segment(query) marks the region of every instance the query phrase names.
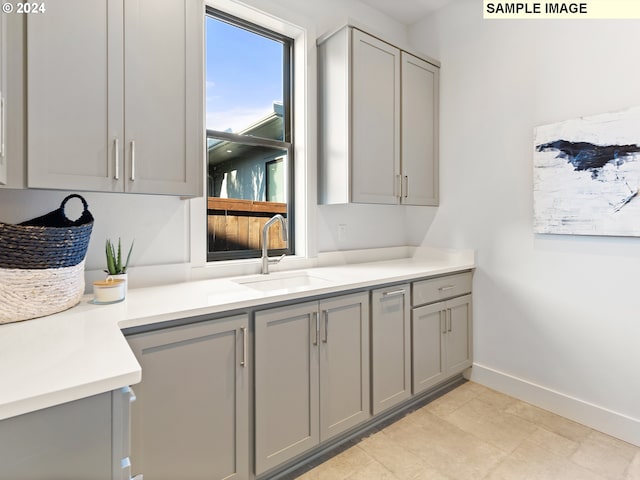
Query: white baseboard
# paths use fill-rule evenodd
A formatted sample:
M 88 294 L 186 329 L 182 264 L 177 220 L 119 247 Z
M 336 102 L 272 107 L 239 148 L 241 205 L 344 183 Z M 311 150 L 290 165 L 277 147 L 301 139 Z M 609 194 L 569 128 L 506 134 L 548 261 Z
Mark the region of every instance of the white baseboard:
M 479 364 L 474 363 L 470 376 L 471 380 L 478 383 L 526 402 L 565 417 L 594 429 L 640 447 L 640 420 L 628 416 L 579 399 L 511 375 Z

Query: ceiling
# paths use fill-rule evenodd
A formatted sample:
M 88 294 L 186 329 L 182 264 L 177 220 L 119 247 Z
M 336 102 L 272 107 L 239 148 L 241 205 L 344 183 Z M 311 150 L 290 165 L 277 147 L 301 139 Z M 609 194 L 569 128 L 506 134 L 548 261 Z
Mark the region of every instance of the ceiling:
M 402 23 L 409 25 L 415 23 L 434 11 L 454 0 L 364 0 L 360 0 L 364 3 L 384 13 Z

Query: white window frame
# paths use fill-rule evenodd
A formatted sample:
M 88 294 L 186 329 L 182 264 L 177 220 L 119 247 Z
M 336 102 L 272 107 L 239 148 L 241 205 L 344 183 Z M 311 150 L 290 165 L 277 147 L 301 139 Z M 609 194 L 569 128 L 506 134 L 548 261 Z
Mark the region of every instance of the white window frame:
M 296 251 L 295 255 L 286 257 L 281 263 L 281 269 L 312 266 L 309 260 L 318 256 L 314 233 L 316 216 L 317 182 L 315 174 L 317 167 L 315 130 L 317 126 L 315 93 L 316 89 L 316 76 L 315 31 L 306 19 L 293 17 L 289 11 L 273 6 L 273 12 L 266 12 L 233 0 L 206 0 L 206 5 L 287 36 L 294 40 L 293 53 L 293 97 L 294 167 L 295 183 L 294 199 Z M 260 259 L 248 259 L 207 262 L 207 226 L 206 211 L 207 199 L 205 193 L 202 198 L 190 199 L 190 234 L 192 277 L 203 278 L 214 276 L 235 275 L 258 272 L 260 267 Z M 205 159 L 202 158 L 203 178 L 203 192 L 207 192 L 206 186 Z M 204 5 L 202 11 L 202 22 L 206 21 Z M 205 92 L 205 81 L 203 72 L 202 88 Z M 203 101 L 203 113 L 206 108 Z M 201 126 L 206 131 L 206 125 Z

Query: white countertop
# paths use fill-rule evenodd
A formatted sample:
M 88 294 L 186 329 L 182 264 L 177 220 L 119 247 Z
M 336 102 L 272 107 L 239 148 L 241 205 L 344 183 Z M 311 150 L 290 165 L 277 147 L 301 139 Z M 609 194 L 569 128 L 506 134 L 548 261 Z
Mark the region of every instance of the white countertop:
M 466 270 L 474 268 L 473 255 L 447 255 L 434 258 L 414 258 L 306 269 L 307 274 L 327 281 L 325 286 L 296 288 L 269 292 L 263 292 L 235 282 L 233 278 L 203 280 L 156 287 L 130 289 L 124 302 L 108 305 L 91 304 L 92 296 L 87 294 L 78 305 L 69 310 L 46 317 L 22 322 L 0 325 L 0 419 L 7 418 L 138 383 L 141 379 L 141 369 L 120 329 L 196 316 L 250 308 L 326 294 Z M 272 278 L 298 274 L 302 271 L 272 273 Z

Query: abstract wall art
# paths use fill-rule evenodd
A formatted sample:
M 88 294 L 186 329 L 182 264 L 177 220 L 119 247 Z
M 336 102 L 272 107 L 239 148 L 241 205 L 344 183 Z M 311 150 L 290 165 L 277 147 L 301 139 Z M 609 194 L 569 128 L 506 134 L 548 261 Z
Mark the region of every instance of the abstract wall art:
M 534 232 L 539 233 L 628 236 L 640 236 L 640 107 L 623 111 L 580 118 L 534 128 Z

